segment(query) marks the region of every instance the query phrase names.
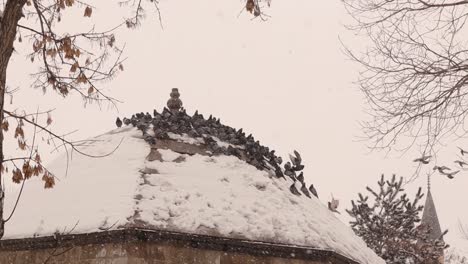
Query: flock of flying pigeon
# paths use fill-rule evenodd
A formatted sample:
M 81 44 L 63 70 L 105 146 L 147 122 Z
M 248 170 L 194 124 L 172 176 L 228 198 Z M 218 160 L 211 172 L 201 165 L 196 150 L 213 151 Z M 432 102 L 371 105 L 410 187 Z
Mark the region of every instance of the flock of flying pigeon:
M 289 155 L 290 161 L 283 163 L 283 159 L 275 154 L 275 150 L 271 150 L 267 147 L 262 145 L 251 134 L 247 135 L 242 129 L 237 130 L 229 126 L 222 124 L 220 119 L 210 115 L 207 119 L 197 111 L 191 116 L 187 114 L 180 101 L 178 91 L 174 89 L 168 102 L 168 108 L 165 107 L 161 113 L 154 109 L 152 116 L 150 113 L 137 113 L 128 118 L 117 118 L 116 123 L 117 127 L 124 125 L 132 125 L 142 131 L 144 140 L 150 144 L 155 144 L 157 140 L 170 140 L 170 133 L 181 135 L 185 134 L 191 137 L 203 139 L 205 145 L 213 155 L 233 155 L 245 161 L 260 170 L 266 170 L 274 172 L 277 178 L 291 179 L 292 183 L 289 188 L 290 192 L 297 196 L 305 195 L 310 198 L 313 195 L 318 198 L 317 191 L 312 183 L 308 188 L 304 179 L 302 157 L 296 150 L 293 155 Z M 328 205 L 331 210 L 335 212 L 338 206 L 337 199 Z M 218 139 L 223 142 L 228 143 L 227 147 L 218 145 Z M 299 183 L 300 188 L 296 188 L 296 183 Z M 151 129 L 153 133 L 148 133 Z
M 433 170 L 439 172 L 439 174 L 445 176 L 450 179 L 454 179 L 455 175 L 459 173 L 460 171 L 461 170 L 456 170 L 452 171 L 452 169 L 446 166 L 439 166 L 437 165 L 433 167 Z M 429 164 L 432 157 L 433 156 L 427 155 L 428 156 L 424 155 L 423 156 L 412 161 L 416 162 L 426 165 L 424 164 Z M 454 163 L 458 164 L 458 166 L 462 169 L 468 168 L 468 163 L 462 160 L 455 160 Z M 468 152 L 468 151 L 465 150 L 459 147 L 458 147 L 462 156 L 465 156 Z

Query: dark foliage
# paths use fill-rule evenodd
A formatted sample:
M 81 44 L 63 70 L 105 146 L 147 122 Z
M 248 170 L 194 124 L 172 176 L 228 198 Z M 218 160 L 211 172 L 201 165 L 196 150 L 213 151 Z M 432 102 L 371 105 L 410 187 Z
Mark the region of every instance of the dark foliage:
M 420 225 L 421 219 L 419 215 L 423 211 L 423 206 L 418 204 L 424 196 L 420 187 L 414 199 L 409 198 L 402 187 L 403 179 L 397 181 L 394 174 L 390 181 L 386 180 L 383 175 L 378 183 L 379 189 L 376 191 L 368 187 L 366 188 L 373 199 L 369 202 L 369 196 L 365 196 L 360 193 L 357 202 L 352 201 L 352 209 L 346 211 L 353 219 L 350 223 L 355 233 L 363 239 L 369 247 L 373 250 L 389 264 L 422 264 L 435 263 L 443 251 L 447 246 L 443 240 L 443 236 L 447 231 L 438 239 L 434 240 L 429 238 L 430 229 L 426 226 Z

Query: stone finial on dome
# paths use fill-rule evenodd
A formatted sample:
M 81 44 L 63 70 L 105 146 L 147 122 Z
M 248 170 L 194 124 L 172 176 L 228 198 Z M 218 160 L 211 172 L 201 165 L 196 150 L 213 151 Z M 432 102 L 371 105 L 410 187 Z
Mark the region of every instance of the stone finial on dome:
M 171 110 L 171 112 L 175 113 L 179 112 L 182 107 L 183 104 L 179 97 L 180 97 L 180 92 L 179 94 L 178 88 L 172 88 L 172 92 L 170 94 L 170 98 L 167 103 L 167 107 Z

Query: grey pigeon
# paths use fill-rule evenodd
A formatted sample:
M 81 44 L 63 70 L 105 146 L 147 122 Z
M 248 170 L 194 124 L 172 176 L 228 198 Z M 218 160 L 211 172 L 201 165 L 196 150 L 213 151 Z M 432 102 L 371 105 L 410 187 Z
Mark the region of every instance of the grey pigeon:
M 463 168 L 464 166 L 468 165 L 468 163 L 467 163 L 464 161 L 457 160 L 453 162 L 456 163 L 461 167 Z
M 433 170 L 438 170 L 439 173 L 445 173 L 446 170 L 451 170 L 451 169 L 445 166 L 434 166 Z
M 304 179 L 303 172 L 301 172 L 297 177 L 298 180 L 302 183 L 304 183 Z
M 330 202 L 328 202 L 328 207 L 330 211 L 340 214 L 340 213 L 337 209 L 339 205 L 339 200 L 337 200 L 332 197 L 332 201 Z
M 433 156 L 424 156 L 424 155 L 421 157 L 413 160 L 413 162 L 418 162 L 423 164 L 427 164 L 429 163 L 429 159 Z
M 454 178 L 454 174 L 455 175 L 461 171 L 455 171 L 453 172 L 448 173 L 444 172 L 441 172 L 441 174 L 446 176 L 450 179 L 453 179 Z
M 117 116 L 116 123 L 116 124 L 119 129 L 122 125 L 122 122 L 120 118 L 118 117 Z
M 289 190 L 290 188 L 291 193 L 292 193 L 297 196 L 301 196 L 300 192 L 299 192 L 295 186 L 295 183 L 294 183 L 290 186 Z
M 307 197 L 311 198 L 311 196 L 304 182 L 303 181 L 301 188 L 301 190 Z
M 463 155 L 468 154 L 468 151 L 466 151 L 463 149 L 459 147 L 458 147 L 460 150 L 461 155 Z
M 130 125 L 131 124 L 131 120 L 127 118 L 123 118 L 123 123 L 126 125 Z
M 317 198 L 319 198 L 318 195 L 318 194 L 313 184 L 312 183 L 309 187 L 309 191 Z

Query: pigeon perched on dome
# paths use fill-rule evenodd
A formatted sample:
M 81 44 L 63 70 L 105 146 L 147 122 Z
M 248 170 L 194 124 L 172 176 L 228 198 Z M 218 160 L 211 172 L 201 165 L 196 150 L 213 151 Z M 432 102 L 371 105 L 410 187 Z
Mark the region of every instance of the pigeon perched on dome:
M 116 125 L 119 129 L 121 127 L 123 123 L 119 117 L 117 117 L 116 121 Z
M 310 193 L 312 193 L 316 198 L 320 198 L 318 196 L 318 194 L 313 184 L 312 183 L 309 187 L 309 189 Z
M 301 190 L 307 197 L 311 197 L 310 193 L 317 197 L 316 192 L 306 188 L 303 170 L 302 158 L 299 152 L 295 150 L 289 156 L 290 160 L 281 167 L 284 160 L 268 147 L 264 146 L 250 134 L 246 135 L 243 128 L 237 129 L 223 124 L 220 119 L 210 114 L 207 120 L 197 109 L 192 116 L 188 115 L 183 105 L 178 88 L 173 88 L 170 94 L 170 98 L 161 112 L 154 109 L 153 114 L 141 112 L 133 115 L 129 118 L 123 118 L 124 122 L 118 119 L 118 127 L 122 126 L 122 123 L 126 125 L 131 125 L 138 128 L 142 132 L 144 140 L 151 145 L 157 145 L 158 140 L 171 140 L 171 135 L 185 135 L 202 141 L 207 153 L 212 153 L 212 155 L 221 155 L 234 156 L 244 161 L 260 170 L 267 170 L 272 172 L 275 177 L 286 179 L 285 175 L 289 177 L 293 182 L 299 181 L 302 185 Z M 298 189 L 292 185 L 290 191 L 296 195 L 301 195 Z

